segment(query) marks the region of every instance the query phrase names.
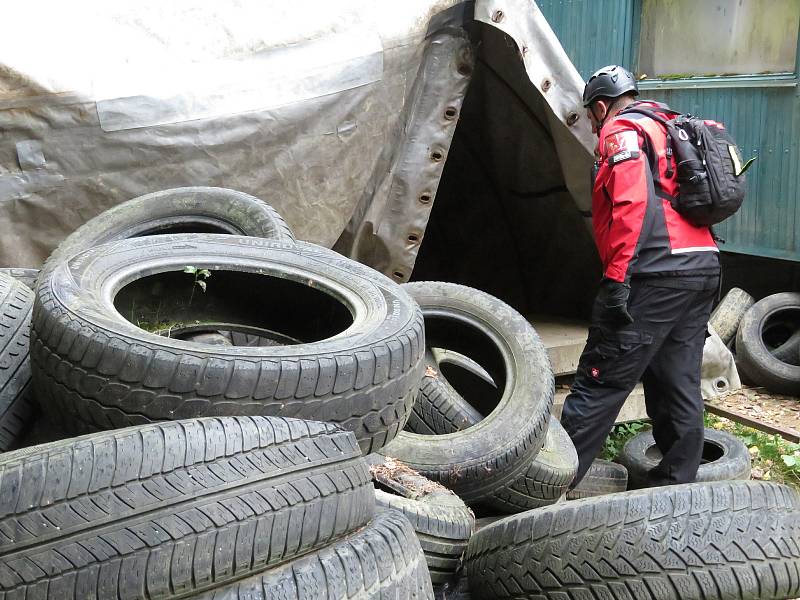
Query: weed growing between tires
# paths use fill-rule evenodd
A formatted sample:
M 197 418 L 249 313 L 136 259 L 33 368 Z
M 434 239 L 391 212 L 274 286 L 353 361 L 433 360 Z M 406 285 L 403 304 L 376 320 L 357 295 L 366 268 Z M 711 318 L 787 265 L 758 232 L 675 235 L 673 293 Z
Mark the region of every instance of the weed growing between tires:
M 651 425 L 647 422 L 643 421 L 635 421 L 627 423 L 616 424 L 607 438 L 606 438 L 600 458 L 611 461 L 615 460 L 626 443 L 637 434 L 650 429 Z
M 778 435 L 765 433 L 745 426 L 725 418 L 706 413 L 705 418 L 706 427 L 729 432 L 740 438 L 747 446 L 750 453 L 752 464 L 752 479 L 756 479 L 788 484 L 800 488 L 800 444 L 790 442 Z

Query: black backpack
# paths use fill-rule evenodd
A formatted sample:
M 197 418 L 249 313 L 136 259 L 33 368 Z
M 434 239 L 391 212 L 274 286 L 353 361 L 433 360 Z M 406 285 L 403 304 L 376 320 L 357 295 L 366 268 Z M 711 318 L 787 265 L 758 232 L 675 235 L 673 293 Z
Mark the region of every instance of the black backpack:
M 677 171 L 678 195 L 670 200 L 673 208 L 691 223 L 698 226 L 711 226 L 720 222 L 732 215 L 739 209 L 744 199 L 746 181 L 744 173 L 756 158 L 752 158 L 742 165 L 740 152 L 734 140 L 722 126 L 687 114 L 665 111 L 677 115 L 674 119 L 668 120 L 651 110 L 634 106 L 621 113 L 641 113 L 662 124 L 666 130 L 667 177 L 671 177 L 673 173 L 673 160 Z

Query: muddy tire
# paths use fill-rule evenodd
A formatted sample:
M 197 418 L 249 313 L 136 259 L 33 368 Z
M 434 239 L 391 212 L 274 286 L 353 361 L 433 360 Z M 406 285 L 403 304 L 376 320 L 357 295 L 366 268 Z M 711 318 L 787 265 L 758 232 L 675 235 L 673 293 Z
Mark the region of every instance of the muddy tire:
M 697 473 L 696 482 L 705 482 L 749 479 L 751 471 L 751 458 L 746 446 L 738 437 L 726 432 L 707 428 L 703 431 L 705 437 L 702 462 Z M 636 489 L 647 486 L 647 473 L 659 464 L 661 457 L 651 431 L 645 431 L 631 438 L 624 446 L 617 460 L 628 470 L 628 489 Z
M 219 233 L 259 237 L 289 243 L 295 242 L 294 235 L 280 214 L 267 203 L 246 193 L 225 188 L 209 187 L 184 187 L 158 191 L 131 199 L 101 213 L 84 224 L 67 237 L 54 251 L 47 260 L 42 270 L 49 270 L 64 260 L 78 253 L 103 243 L 136 237 L 170 233 Z
M 0 273 L 8 275 L 19 281 L 30 289 L 34 289 L 39 270 L 38 269 L 22 268 L 0 268 Z
M 409 296 L 391 280 L 330 250 L 304 243 L 286 244 L 256 238 L 208 234 L 183 234 L 130 239 L 95 247 L 62 264 L 39 281 L 33 319 L 33 364 L 38 400 L 61 420 L 101 430 L 168 419 L 237 415 L 276 415 L 332 421 L 355 433 L 365 453 L 381 447 L 405 425 L 423 369 L 424 327 L 421 313 Z M 264 329 L 290 328 L 291 337 L 307 341 L 300 344 L 263 347 L 233 347 L 205 345 L 157 335 L 134 325 L 147 315 L 148 302 L 156 303 L 162 315 L 173 313 L 200 322 L 244 322 L 267 319 Z M 182 271 L 187 264 L 212 271 L 206 291 L 194 290 L 192 276 Z M 128 283 L 111 292 L 109 286 L 124 272 Z M 181 292 L 165 301 L 166 290 Z M 117 308 L 124 301 L 135 308 Z
M 374 514 L 374 495 L 368 469 L 353 435 L 326 423 L 277 418 L 242 417 L 204 419 L 155 424 L 90 435 L 0 455 L 0 493 L 3 499 L 0 544 L 0 589 L 9 597 L 46 597 L 78 600 L 86 598 L 187 596 L 224 585 L 331 544 L 366 525 Z
M 29 358 L 29 337 L 31 314 L 34 301 L 33 292 L 25 285 L 11 276 L 0 274 L 0 451 L 5 451 L 16 446 L 34 419 L 36 410 L 31 397 L 31 368 Z
M 434 596 L 424 557 L 410 524 L 403 516 L 394 512 L 378 514 L 373 521 L 363 529 L 323 549 L 239 582 L 193 597 L 194 600 L 269 600 L 286 599 L 353 600 L 388 599 L 432 600 Z
M 566 498 L 572 500 L 622 492 L 626 491 L 628 484 L 628 471 L 623 465 L 600 459 L 596 459 L 592 463 L 585 476 L 578 485 L 567 493 Z
M 800 323 L 800 293 L 786 292 L 769 296 L 754 304 L 746 313 L 739 327 L 736 340 L 737 366 L 747 379 L 774 392 L 792 395 L 800 395 L 800 366 L 783 362 L 774 356 L 764 341 L 764 331 L 770 327 L 770 320 L 779 318 L 784 319 L 789 318 Z
M 526 470 L 544 442 L 554 394 L 554 381 L 546 349 L 529 323 L 518 313 L 500 300 L 480 291 L 454 284 L 434 282 L 417 282 L 405 286 L 422 309 L 429 346 L 447 348 L 467 355 L 487 370 L 497 384 L 499 399 L 490 414 L 471 402 L 479 412 L 488 416 L 467 430 L 441 435 L 421 435 L 403 431 L 381 453 L 401 460 L 426 477 L 440 482 L 455 492 L 469 505 L 487 499 L 499 488 L 512 482 Z
M 668 486 L 566 502 L 506 518 L 477 532 L 470 542 L 465 562 L 472 596 L 499 600 L 526 598 L 572 600 L 607 598 L 638 600 L 663 600 L 782 599 L 800 597 L 800 498 L 794 489 L 769 483 L 736 481 Z
M 740 323 L 744 315 L 747 311 L 755 302 L 753 297 L 742 289 L 733 287 L 725 296 L 712 312 L 709 321 L 709 323 L 727 346 L 735 338 Z

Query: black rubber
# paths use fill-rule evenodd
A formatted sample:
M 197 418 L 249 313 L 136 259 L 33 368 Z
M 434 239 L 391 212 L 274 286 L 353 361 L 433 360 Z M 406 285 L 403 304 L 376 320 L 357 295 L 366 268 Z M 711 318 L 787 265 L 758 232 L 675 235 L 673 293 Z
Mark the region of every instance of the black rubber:
M 578 468 L 578 456 L 569 436 L 558 420 L 551 416 L 544 446 L 536 455 L 525 472 L 511 483 L 497 489 L 485 502 L 489 505 L 508 513 L 516 513 L 548 505 L 559 500 L 573 480 Z
M 372 465 L 371 470 L 375 483 L 376 508 L 378 512 L 395 510 L 401 512 L 411 523 L 423 549 L 433 585 L 438 585 L 451 582 L 461 566 L 461 560 L 475 527 L 475 519 L 472 512 L 459 497 L 439 484 L 431 481 L 395 461 L 386 460 Z
M 130 238 L 171 233 L 210 233 L 233 234 L 265 238 L 290 243 L 295 241 L 294 234 L 277 211 L 265 202 L 249 194 L 231 189 L 214 187 L 183 187 L 158 191 L 131 199 L 101 213 L 88 221 L 63 240 L 46 261 L 41 270 L 46 271 L 78 253 L 103 243 Z
M 705 439 L 703 453 L 703 461 L 698 469 L 696 482 L 704 482 L 734 480 L 746 480 L 750 478 L 751 468 L 751 459 L 746 445 L 737 437 L 727 432 L 706 428 L 704 432 Z M 625 444 L 617 459 L 628 471 L 628 489 L 638 489 L 647 485 L 647 473 L 658 465 L 661 459 L 661 454 L 657 448 L 651 430 L 636 435 Z
M 487 499 L 498 488 L 512 481 L 528 468 L 532 459 L 543 445 L 554 394 L 554 379 L 545 347 L 529 323 L 518 313 L 500 300 L 480 291 L 459 285 L 437 282 L 417 282 L 405 286 L 423 310 L 428 346 L 451 349 L 469 356 L 488 371 L 503 392 L 496 406 L 482 421 L 466 430 L 443 435 L 421 435 L 403 431 L 380 453 L 404 462 L 430 479 L 438 481 L 454 491 L 468 504 Z M 481 407 L 471 402 L 481 413 Z
M 628 473 L 626 468 L 620 464 L 596 458 L 592 463 L 587 473 L 578 485 L 566 494 L 566 499 L 571 500 L 591 497 L 622 492 L 626 491 L 628 484 Z
M 477 532 L 471 539 L 465 561 L 470 589 L 474 598 L 580 600 L 722 600 L 783 599 L 800 597 L 800 497 L 795 489 L 768 483 L 736 481 L 668 486 L 566 502 L 506 518 Z
M 364 529 L 323 549 L 245 580 L 192 598 L 198 600 L 432 600 L 434 596 L 424 557 L 408 520 L 395 512 L 387 512 L 379 515 Z
M 286 244 L 257 238 L 214 234 L 181 234 L 122 240 L 88 250 L 40 278 L 33 318 L 32 360 L 38 400 L 60 420 L 105 429 L 160 420 L 222 415 L 276 415 L 332 421 L 355 433 L 365 453 L 380 447 L 397 434 L 408 418 L 423 367 L 424 327 L 421 311 L 398 285 L 373 270 L 329 250 L 308 243 Z M 309 311 L 293 297 L 267 290 L 260 295 L 252 289 L 233 289 L 223 283 L 225 276 L 246 277 L 246 285 L 266 285 L 320 296 L 353 324 L 304 344 L 263 347 L 232 347 L 197 344 L 149 333 L 124 318 L 113 305 L 115 291 L 107 286 L 124 270 L 133 285 L 146 276 L 167 277 L 191 291 L 193 276 L 180 272 L 186 264 L 213 270 L 206 293 L 197 292 L 187 319 L 216 321 L 214 311 L 245 311 L 282 322 L 284 312 L 310 336 L 331 325 L 326 313 Z
M 436 435 L 456 432 L 467 428 L 483 419 L 482 415 L 473 407 L 455 390 L 441 373 L 438 365 L 430 352 L 426 352 L 425 359 L 425 374 L 420 383 L 413 409 L 406 426 L 406 430 L 414 433 L 430 435 Z
M 160 423 L 95 434 L 11 452 L 0 457 L 0 588 L 7 598 L 161 598 L 183 596 L 215 588 L 325 546 L 366 525 L 374 514 L 374 495 L 369 471 L 353 435 L 326 423 L 279 418 L 237 417 Z
M 769 349 L 772 355 L 781 362 L 788 363 L 792 365 L 800 365 L 800 328 L 791 334 L 785 341 L 774 348 Z
M 38 269 L 22 268 L 0 268 L 0 272 L 15 278 L 29 288 L 34 290 L 39 271 Z
M 25 285 L 11 276 L 0 273 L 0 451 L 5 451 L 16 446 L 35 417 L 35 406 L 31 397 L 31 368 L 29 358 L 29 336 L 31 315 L 34 299 L 33 292 Z
M 769 323 L 772 319 L 781 318 L 788 313 L 795 319 L 800 319 L 800 293 L 790 292 L 783 292 L 766 297 L 752 306 L 743 317 L 737 333 L 736 344 L 736 359 L 737 367 L 747 379 L 774 392 L 795 395 L 800 395 L 800 366 L 782 362 L 771 353 L 763 338 L 764 330 L 769 327 Z
M 729 344 L 735 337 L 740 323 L 744 315 L 747 311 L 755 302 L 754 298 L 742 289 L 733 287 L 729 290 L 720 302 L 714 309 L 710 316 L 709 323 L 725 344 Z

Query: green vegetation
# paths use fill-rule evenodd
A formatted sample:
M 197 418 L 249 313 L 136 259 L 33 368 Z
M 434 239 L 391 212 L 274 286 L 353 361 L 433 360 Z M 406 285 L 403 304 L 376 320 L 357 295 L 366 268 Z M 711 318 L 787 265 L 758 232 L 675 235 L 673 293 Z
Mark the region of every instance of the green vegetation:
M 183 272 L 193 275 L 194 279 L 189 300 L 189 306 L 191 306 L 192 301 L 196 287 L 199 287 L 204 293 L 206 291 L 207 285 L 206 279 L 210 278 L 211 274 L 209 270 L 205 269 L 197 269 L 197 267 L 187 265 L 184 268 Z
M 600 458 L 607 460 L 614 460 L 620 453 L 625 443 L 639 433 L 643 431 L 651 429 L 651 425 L 647 422 L 643 421 L 634 421 L 632 422 L 619 424 L 615 425 L 606 440 Z

